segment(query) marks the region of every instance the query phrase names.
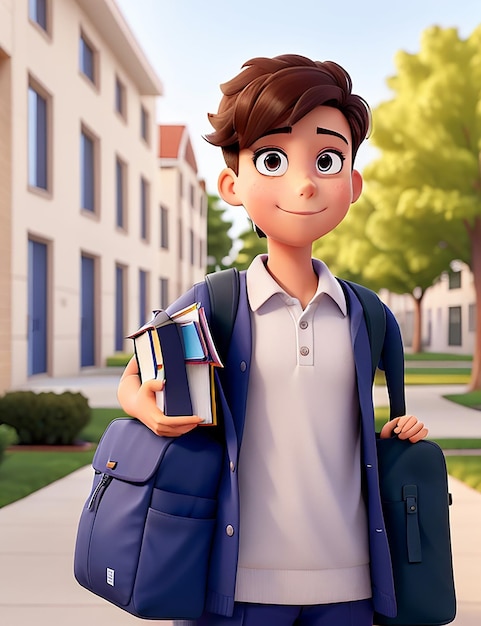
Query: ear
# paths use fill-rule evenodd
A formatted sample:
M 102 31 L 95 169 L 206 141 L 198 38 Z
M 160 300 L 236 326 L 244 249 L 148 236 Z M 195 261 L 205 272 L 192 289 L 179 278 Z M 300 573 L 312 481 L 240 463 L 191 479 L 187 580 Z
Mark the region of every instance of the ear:
M 231 168 L 225 168 L 220 174 L 218 180 L 218 191 L 221 198 L 230 205 L 235 206 L 242 206 L 242 201 L 237 196 L 235 189 L 237 178 L 237 176 Z
M 361 194 L 363 186 L 363 180 L 361 174 L 357 170 L 353 170 L 352 173 L 352 203 L 356 202 L 359 198 Z

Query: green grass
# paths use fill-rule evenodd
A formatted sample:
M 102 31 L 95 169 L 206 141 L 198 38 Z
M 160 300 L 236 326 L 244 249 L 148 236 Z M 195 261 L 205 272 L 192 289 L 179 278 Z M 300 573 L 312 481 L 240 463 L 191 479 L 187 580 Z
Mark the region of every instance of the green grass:
M 405 385 L 449 385 L 456 384 L 465 385 L 469 383 L 470 379 L 470 373 L 445 373 L 441 370 L 436 373 L 425 373 L 421 370 L 420 372 L 412 373 L 407 373 L 405 376 Z
M 473 358 L 472 355 L 465 355 L 442 353 L 427 353 L 417 353 L 415 354 L 405 353 L 405 360 L 408 361 L 472 361 Z
M 405 373 L 405 385 L 449 385 L 456 384 L 465 385 L 469 383 L 471 374 L 470 368 L 430 368 L 419 367 L 417 368 L 406 368 Z M 378 370 L 376 373 L 375 382 L 376 385 L 385 385 L 385 377 L 383 372 Z
M 460 394 L 448 394 L 444 396 L 447 399 L 460 405 L 468 407 L 477 409 L 481 408 L 481 390 L 470 392 Z
M 60 451 L 47 452 L 39 451 L 7 451 L 0 467 L 0 507 L 7 505 L 22 498 L 88 464 L 92 461 L 94 449 L 82 452 Z
M 481 455 L 479 456 L 447 456 L 446 461 L 449 474 L 465 483 L 469 486 L 481 492 Z
M 92 409 L 92 418 L 90 423 L 80 434 L 80 439 L 94 444 L 90 449 L 85 451 L 69 450 L 61 447 L 57 450 L 48 449 L 42 450 L 23 450 L 19 448 L 6 451 L 4 459 L 0 466 L 0 507 L 20 499 L 92 462 L 96 444 L 110 421 L 115 418 L 122 416 L 122 411 L 118 409 Z
M 405 375 L 434 375 L 451 376 L 455 378 L 461 375 L 463 376 L 471 374 L 471 368 L 467 367 L 456 367 L 452 368 L 446 367 L 413 367 L 415 368 L 405 367 Z
M 80 439 L 84 441 L 97 443 L 110 422 L 114 419 L 125 415 L 121 409 L 108 408 L 102 409 L 92 409 L 92 418 L 90 422 L 80 434 Z

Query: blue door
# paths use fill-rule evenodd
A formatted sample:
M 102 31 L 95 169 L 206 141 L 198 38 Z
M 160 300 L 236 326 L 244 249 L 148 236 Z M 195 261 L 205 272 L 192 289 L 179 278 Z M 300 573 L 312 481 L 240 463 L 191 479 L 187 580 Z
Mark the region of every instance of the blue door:
M 125 333 L 124 318 L 124 268 L 119 265 L 116 266 L 115 287 L 115 351 L 122 352 L 124 348 L 124 337 Z
M 95 365 L 95 262 L 93 258 L 82 255 L 81 260 L 81 366 L 83 367 Z
M 27 339 L 28 347 L 28 376 L 47 372 L 47 273 L 47 245 L 29 239 L 28 244 L 28 335 Z

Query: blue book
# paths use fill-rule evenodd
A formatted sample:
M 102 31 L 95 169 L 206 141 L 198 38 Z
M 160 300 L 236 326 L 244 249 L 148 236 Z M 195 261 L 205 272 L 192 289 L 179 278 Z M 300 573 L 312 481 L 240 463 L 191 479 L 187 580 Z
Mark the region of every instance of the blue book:
M 203 361 L 207 359 L 202 343 L 200 339 L 196 323 L 193 322 L 180 325 L 184 344 L 185 358 L 188 361 Z

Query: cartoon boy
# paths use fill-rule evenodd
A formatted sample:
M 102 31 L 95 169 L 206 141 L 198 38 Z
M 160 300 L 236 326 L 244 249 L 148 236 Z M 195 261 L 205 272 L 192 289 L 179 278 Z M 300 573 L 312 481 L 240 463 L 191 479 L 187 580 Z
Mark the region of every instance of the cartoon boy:
M 380 506 L 376 458 L 369 343 L 360 303 L 352 292 L 345 293 L 324 263 L 311 257 L 313 242 L 336 228 L 361 193 L 362 177 L 352 166 L 359 146 L 370 130 L 370 111 L 363 99 L 351 93 L 351 77 L 334 62 L 315 62 L 299 55 L 251 59 L 237 76 L 222 86 L 223 95 L 218 113 L 209 116 L 215 131 L 206 137 L 209 142 L 222 148 L 227 166 L 219 175 L 219 195 L 230 205 L 243 206 L 257 229 L 267 236 L 268 253 L 255 258 L 247 272 L 241 274 L 240 303 L 223 377 L 226 460 L 225 476 L 221 479 L 216 530 L 212 549 L 205 613 L 193 624 L 224 626 L 372 626 L 374 611 L 390 616 L 396 612 L 388 545 Z M 179 436 L 198 426 L 197 416 L 167 417 L 156 407 L 154 393 L 163 384 L 153 381 L 140 384 L 134 359 L 128 365 L 119 386 L 119 399 L 124 409 L 160 435 Z M 413 416 L 404 416 L 386 423 L 379 436 L 386 438 L 394 433 L 414 443 L 427 435 L 426 427 Z M 400 333 L 392 315 L 386 308 L 387 326 L 384 355 Z M 176 308 L 203 297 L 198 285 L 172 306 Z

